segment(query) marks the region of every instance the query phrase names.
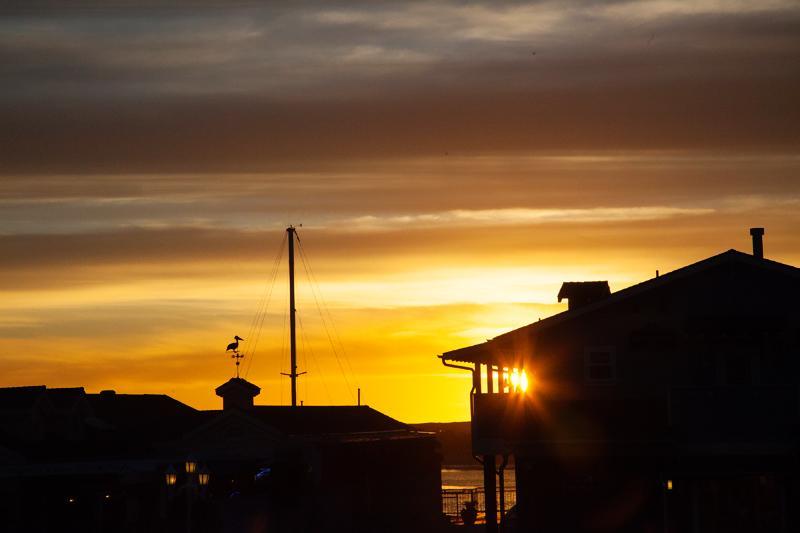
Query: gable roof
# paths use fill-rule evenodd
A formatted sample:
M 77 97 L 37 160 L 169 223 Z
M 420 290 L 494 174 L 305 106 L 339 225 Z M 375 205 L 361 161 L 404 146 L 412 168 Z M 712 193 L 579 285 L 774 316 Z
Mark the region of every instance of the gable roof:
M 613 293 L 605 298 L 577 308 L 565 311 L 514 330 L 502 334 L 483 343 L 446 352 L 440 356 L 444 360 L 467 362 L 483 361 L 494 357 L 491 347 L 522 334 L 541 331 L 639 295 L 648 291 L 665 286 L 723 264 L 740 263 L 800 278 L 800 269 L 793 266 L 758 257 L 731 249 L 724 252 L 670 272 Z

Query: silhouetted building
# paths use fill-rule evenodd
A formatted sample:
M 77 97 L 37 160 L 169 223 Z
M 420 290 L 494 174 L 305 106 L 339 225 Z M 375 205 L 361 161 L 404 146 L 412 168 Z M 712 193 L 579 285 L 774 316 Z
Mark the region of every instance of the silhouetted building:
M 502 335 L 484 343 L 443 354 L 446 364 L 459 364 L 473 370 L 473 451 L 487 462 L 487 492 L 493 490 L 495 455 L 514 454 L 516 461 L 517 519 L 520 530 L 548 532 L 574 531 L 743 532 L 787 532 L 800 530 L 799 424 L 800 342 L 800 269 L 763 258 L 762 231 L 754 231 L 754 256 L 731 250 L 609 295 L 596 281 L 588 285 L 565 284 L 558 298 L 570 298 L 569 310 Z M 581 305 L 572 306 L 576 289 Z M 523 374 L 530 384 L 523 393 Z
M 366 406 L 256 406 L 252 401 L 261 389 L 243 379 L 234 378 L 216 389 L 225 404 L 222 411 L 198 411 L 165 395 L 118 394 L 111 390 L 89 395 L 81 388 L 62 389 L 39 386 L 0 389 L 0 531 L 60 531 L 102 532 L 135 531 L 257 532 L 348 531 L 430 531 L 441 516 L 440 456 L 436 440 Z

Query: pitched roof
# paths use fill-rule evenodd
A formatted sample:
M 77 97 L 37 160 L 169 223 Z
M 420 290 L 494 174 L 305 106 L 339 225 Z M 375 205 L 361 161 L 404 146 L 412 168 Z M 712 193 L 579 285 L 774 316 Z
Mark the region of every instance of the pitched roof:
M 242 378 L 234 377 L 216 388 L 215 391 L 218 396 L 223 396 L 232 390 L 241 390 L 246 392 L 252 396 L 255 396 L 259 394 L 261 390 L 258 386 Z
M 98 418 L 118 428 L 128 428 L 148 425 L 159 419 L 176 418 L 197 413 L 195 409 L 165 394 L 118 394 L 111 391 L 98 394 L 85 394 L 93 410 Z
M 367 406 L 305 406 L 299 407 L 277 406 L 257 406 L 246 412 L 251 416 L 287 435 L 329 435 L 349 433 L 361 433 L 395 431 L 410 431 L 410 427 Z
M 724 252 L 670 272 L 613 293 L 605 298 L 577 308 L 565 311 L 514 330 L 502 334 L 483 343 L 446 352 L 440 357 L 446 360 L 472 362 L 491 357 L 492 351 L 489 345 L 513 338 L 520 334 L 540 331 L 579 317 L 605 307 L 696 274 L 711 268 L 728 263 L 740 263 L 790 275 L 800 277 L 800 269 L 793 266 L 758 257 L 731 249 Z

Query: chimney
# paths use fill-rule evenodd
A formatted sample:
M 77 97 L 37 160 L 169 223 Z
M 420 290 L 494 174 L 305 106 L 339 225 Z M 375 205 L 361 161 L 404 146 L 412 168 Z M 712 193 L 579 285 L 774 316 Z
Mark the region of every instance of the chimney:
M 253 398 L 261 393 L 259 387 L 241 378 L 236 377 L 223 384 L 216 388 L 216 394 L 223 398 L 223 410 L 228 410 L 232 408 L 246 410 L 253 407 Z
M 750 229 L 750 235 L 752 236 L 752 240 L 753 256 L 762 260 L 764 256 L 763 251 L 763 236 L 765 232 L 763 228 L 755 227 Z

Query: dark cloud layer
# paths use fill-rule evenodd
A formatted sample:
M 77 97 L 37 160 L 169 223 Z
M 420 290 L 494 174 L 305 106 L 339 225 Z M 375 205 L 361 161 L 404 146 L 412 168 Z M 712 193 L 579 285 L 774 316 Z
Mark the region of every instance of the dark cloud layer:
M 278 161 L 294 163 L 311 159 L 396 156 L 513 150 L 592 149 L 673 149 L 700 148 L 794 150 L 800 141 L 799 93 L 800 9 L 788 2 L 754 8 L 745 4 L 662 4 L 645 2 L 562 4 L 547 3 L 467 4 L 446 2 L 386 3 L 304 4 L 266 8 L 254 5 L 145 8 L 10 11 L 0 22 L 0 80 L 2 84 L 0 159 L 3 172 L 131 172 L 264 170 Z
M 800 141 L 800 109 L 795 104 L 800 85 L 796 79 L 780 83 L 741 80 L 536 93 L 485 93 L 478 95 L 421 95 L 403 100 L 286 104 L 257 101 L 226 103 L 205 101 L 110 104 L 99 108 L 76 105 L 65 110 L 20 107 L 3 113 L 4 129 L 0 136 L 4 151 L 1 162 L 6 172 L 120 172 L 251 171 L 268 169 L 277 160 L 290 161 L 337 157 L 378 157 L 503 151 L 629 149 L 755 149 L 777 151 L 794 149 Z

